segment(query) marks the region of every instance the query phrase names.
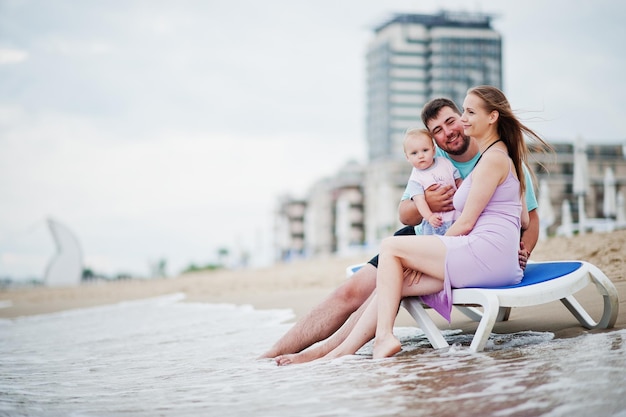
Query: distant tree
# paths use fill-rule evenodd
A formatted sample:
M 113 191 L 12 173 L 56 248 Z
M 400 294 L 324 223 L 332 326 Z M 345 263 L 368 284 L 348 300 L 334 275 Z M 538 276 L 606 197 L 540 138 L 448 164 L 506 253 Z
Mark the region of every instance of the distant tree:
M 164 258 L 160 258 L 158 261 L 154 262 L 150 262 L 150 269 L 152 278 L 162 278 L 167 276 L 167 260 Z
M 124 280 L 131 279 L 133 278 L 132 274 L 125 272 L 119 272 L 119 273 L 115 275 L 114 279 L 119 280 Z
M 82 274 L 82 280 L 84 281 L 91 280 L 96 278 L 96 274 L 94 272 L 91 268 L 84 268 Z
M 211 263 L 207 264 L 203 266 L 199 266 L 192 263 L 186 268 L 182 271 L 182 274 L 189 273 L 204 271 L 212 271 L 217 270 L 222 268 L 222 265 Z
M 218 263 L 222 265 L 226 264 L 225 263 L 225 259 L 227 259 L 230 253 L 229 249 L 224 247 L 220 248 L 219 248 L 217 252 L 218 256 Z
M 181 272 L 185 273 L 196 272 L 202 269 L 193 263 L 191 263 Z

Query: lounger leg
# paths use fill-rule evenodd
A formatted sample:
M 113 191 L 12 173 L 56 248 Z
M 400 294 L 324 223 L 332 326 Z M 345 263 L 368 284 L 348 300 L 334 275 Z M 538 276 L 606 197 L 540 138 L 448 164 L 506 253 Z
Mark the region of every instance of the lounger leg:
M 598 328 L 610 328 L 614 327 L 618 315 L 619 307 L 619 299 L 617 290 L 614 285 L 606 275 L 598 268 L 594 264 L 587 263 L 589 267 L 589 273 L 599 292 L 603 295 L 604 305 L 603 315 L 597 325 Z
M 573 296 L 569 296 L 560 300 L 581 324 L 584 328 L 590 329 L 595 328 L 597 324 L 593 319 Z
M 453 306 L 455 307 L 466 316 L 472 320 L 478 322 L 482 319 L 483 315 L 483 313 L 479 310 L 474 307 L 473 307 L 458 305 Z
M 449 347 L 449 345 L 442 335 L 440 331 L 425 310 L 422 305 L 419 298 L 415 297 L 409 297 L 402 300 L 402 305 L 415 320 L 427 337 L 433 348 L 438 349 Z
M 601 318 L 597 324 L 573 296 L 564 297 L 561 301 L 583 326 L 589 329 L 603 328 L 612 328 L 617 318 L 619 307 L 618 295 L 615 287 L 608 277 L 598 268 L 592 264 L 585 262 L 588 267 L 588 272 L 598 291 L 603 297 L 603 313 Z
M 509 320 L 510 313 L 512 309 L 511 307 L 500 307 L 496 321 L 500 322 Z
M 484 297 L 481 303 L 483 307 L 483 316 L 476 331 L 470 346 L 470 350 L 477 352 L 483 350 L 495 324 L 500 311 L 499 303 L 498 299 L 495 295 L 482 293 L 481 296 Z
M 483 313 L 479 310 L 473 307 L 457 305 L 455 307 L 461 312 L 469 318 L 474 321 L 478 322 L 482 319 Z M 504 321 L 508 321 L 511 311 L 511 307 L 500 307 L 498 313 L 496 320 L 499 322 Z

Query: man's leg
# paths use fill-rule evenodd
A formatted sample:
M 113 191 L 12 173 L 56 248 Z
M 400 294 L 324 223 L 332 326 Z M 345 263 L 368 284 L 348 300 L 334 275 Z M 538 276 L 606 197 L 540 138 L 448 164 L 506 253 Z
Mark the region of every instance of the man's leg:
M 349 316 L 359 308 L 368 298 L 374 290 L 376 281 L 376 267 L 369 263 L 362 267 L 349 279 L 303 317 L 281 338 L 277 341 L 271 349 L 261 356 L 261 358 L 273 358 L 280 355 L 299 352 L 317 342 L 326 339 L 334 333 L 345 323 Z
M 374 297 L 373 293 L 349 318 L 342 327 L 322 342 L 315 345 L 298 353 L 281 355 L 274 358 L 279 366 L 302 363 L 307 362 L 324 357 L 339 346 L 348 337 Z

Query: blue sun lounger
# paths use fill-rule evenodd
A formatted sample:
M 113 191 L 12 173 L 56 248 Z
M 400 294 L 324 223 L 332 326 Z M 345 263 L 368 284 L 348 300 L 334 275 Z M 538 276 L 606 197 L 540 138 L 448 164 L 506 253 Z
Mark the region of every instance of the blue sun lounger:
M 556 261 L 552 262 L 532 262 L 527 265 L 523 279 L 519 284 L 504 287 L 452 289 L 453 305 L 471 319 L 479 322 L 469 349 L 473 351 L 482 351 L 496 322 L 508 320 L 511 308 L 533 306 L 560 300 L 581 324 L 585 328 L 592 329 L 613 327 L 618 316 L 618 293 L 610 279 L 598 268 L 592 264 L 584 261 Z M 402 305 L 416 321 L 435 349 L 441 349 L 449 346 L 438 328 L 425 310 L 419 297 L 407 297 L 402 301 Z M 602 316 L 597 323 L 574 298 L 574 294 L 591 283 L 595 284 L 597 291 L 602 295 L 604 306 Z M 351 275 L 363 265 L 355 265 L 347 268 L 347 276 Z M 482 306 L 482 311 L 477 308 Z

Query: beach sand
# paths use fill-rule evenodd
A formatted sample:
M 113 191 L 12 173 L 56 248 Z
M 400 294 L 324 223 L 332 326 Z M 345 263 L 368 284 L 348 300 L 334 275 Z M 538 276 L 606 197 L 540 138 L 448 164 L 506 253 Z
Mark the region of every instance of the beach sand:
M 248 269 L 192 273 L 171 278 L 153 279 L 137 279 L 107 282 L 86 283 L 73 287 L 55 288 L 37 287 L 6 289 L 0 291 L 0 318 L 11 318 L 114 303 L 181 292 L 186 294 L 188 302 L 248 304 L 258 309 L 292 309 L 298 319 L 345 280 L 345 270 L 348 265 L 367 261 L 372 254 L 363 254 L 347 258 L 327 257 L 311 260 L 300 260 L 261 269 Z M 626 229 L 609 233 L 597 233 L 569 238 L 561 237 L 551 237 L 538 243 L 530 259 L 538 261 L 555 260 L 585 260 L 599 267 L 614 283 L 619 293 L 620 307 L 616 328 L 626 329 Z M 553 302 L 539 306 L 513 309 L 509 321 L 495 324 L 494 332 L 501 333 L 529 330 L 553 332 L 556 337 L 570 337 L 586 332 L 560 302 Z M 589 286 L 576 294 L 577 298 L 594 318 L 598 318 L 602 309 L 602 300 L 593 287 Z M 476 323 L 454 310 L 451 325 L 431 311 L 431 315 L 440 328 L 460 329 L 470 332 L 476 331 Z M 396 324 L 400 326 L 411 326 L 415 324 L 411 317 L 402 309 Z

